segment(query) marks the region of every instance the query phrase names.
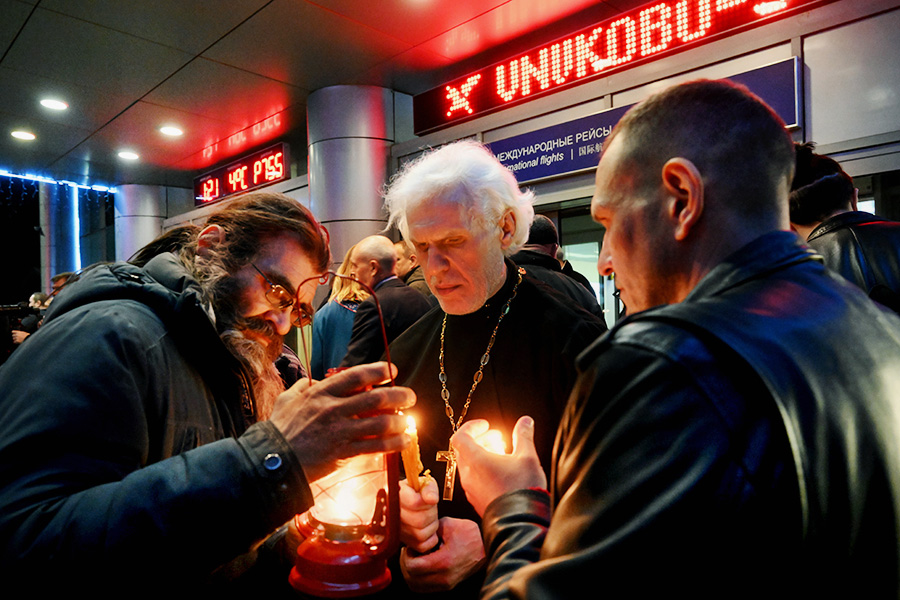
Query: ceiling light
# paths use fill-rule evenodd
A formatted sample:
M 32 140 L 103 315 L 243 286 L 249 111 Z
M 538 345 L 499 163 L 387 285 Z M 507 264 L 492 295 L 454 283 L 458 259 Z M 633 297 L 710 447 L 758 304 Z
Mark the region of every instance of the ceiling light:
M 167 136 L 177 137 L 183 135 L 183 130 L 177 127 L 173 126 L 163 126 L 158 130 L 163 134 Z
M 64 110 L 68 108 L 68 104 L 62 101 L 54 99 L 42 99 L 40 102 L 42 106 L 50 109 L 57 110 Z
M 136 153 L 131 151 L 120 151 L 118 154 L 119 157 L 126 160 L 137 160 L 140 156 Z
M 15 138 L 23 140 L 28 140 L 28 141 L 36 139 L 36 137 L 33 133 L 26 131 L 20 130 L 12 131 L 11 134 Z

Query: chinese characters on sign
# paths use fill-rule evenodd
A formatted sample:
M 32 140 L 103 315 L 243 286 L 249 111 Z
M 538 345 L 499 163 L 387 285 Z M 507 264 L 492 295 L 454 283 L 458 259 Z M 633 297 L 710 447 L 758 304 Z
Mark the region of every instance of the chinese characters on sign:
M 605 141 L 618 121 L 631 105 L 608 110 L 577 119 L 486 144 L 502 163 L 513 172 L 519 184 L 589 169 L 596 168 Z M 799 88 L 798 59 L 794 57 L 767 66 L 731 76 L 730 80 L 746 86 L 770 105 L 779 115 L 789 128 L 799 124 Z

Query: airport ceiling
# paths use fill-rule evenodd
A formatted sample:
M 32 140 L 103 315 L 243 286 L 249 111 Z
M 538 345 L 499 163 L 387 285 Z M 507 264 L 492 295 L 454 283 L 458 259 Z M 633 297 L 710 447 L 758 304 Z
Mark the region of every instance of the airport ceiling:
M 279 140 L 289 141 L 294 160 L 306 157 L 306 100 L 311 91 L 338 84 L 378 85 L 414 95 L 475 70 L 647 2 L 637 0 L 0 0 L 0 168 L 16 174 L 35 174 L 87 185 L 151 184 L 190 187 L 194 177 L 232 158 Z M 44 98 L 64 100 L 69 108 L 58 112 L 38 104 Z M 165 125 L 180 127 L 183 135 L 169 138 L 159 131 Z M 27 142 L 11 136 L 13 130 L 31 131 L 37 138 Z M 135 152 L 141 158 L 127 162 L 117 155 L 122 149 Z

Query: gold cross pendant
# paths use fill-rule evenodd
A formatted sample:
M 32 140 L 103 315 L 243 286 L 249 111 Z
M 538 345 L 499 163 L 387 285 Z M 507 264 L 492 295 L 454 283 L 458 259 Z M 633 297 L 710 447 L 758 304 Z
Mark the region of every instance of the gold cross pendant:
M 448 451 L 437 451 L 436 461 L 447 462 L 443 491 L 443 500 L 452 500 L 454 491 L 455 479 L 457 464 L 457 459 L 451 445 Z

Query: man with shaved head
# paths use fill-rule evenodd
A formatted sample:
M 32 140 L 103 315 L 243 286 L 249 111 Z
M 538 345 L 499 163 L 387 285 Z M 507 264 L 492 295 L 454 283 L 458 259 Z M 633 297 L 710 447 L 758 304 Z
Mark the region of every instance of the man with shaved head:
M 524 416 L 517 425 L 512 455 L 490 454 L 476 442 L 492 426 L 484 421 L 466 423 L 453 438 L 463 488 L 482 517 L 491 566 L 481 598 L 565 598 L 578 589 L 593 589 L 598 596 L 650 598 L 684 595 L 694 598 L 747 597 L 899 597 L 900 561 L 900 320 L 825 268 L 789 229 L 788 198 L 794 163 L 792 141 L 775 112 L 745 89 L 725 81 L 696 81 L 664 90 L 628 112 L 607 139 L 597 172 L 591 215 L 606 228 L 598 265 L 602 274 L 613 274 L 630 315 L 579 357 L 580 376 L 558 431 L 549 486 L 530 440 L 542 423 Z
M 432 307 L 423 295 L 401 281 L 396 274 L 397 255 L 393 243 L 386 236 L 374 235 L 362 239 L 354 248 L 350 258 L 350 274 L 374 292 L 383 314 L 388 344 L 392 341 L 427 312 Z M 353 328 L 346 356 L 342 362 L 341 367 L 358 365 L 377 361 L 386 350 L 374 297 L 369 297 L 359 305 L 354 319 Z

